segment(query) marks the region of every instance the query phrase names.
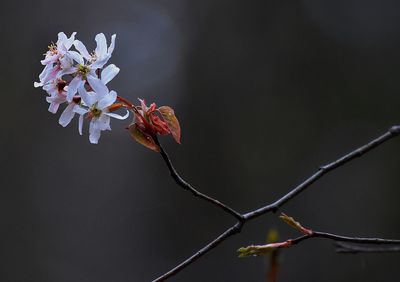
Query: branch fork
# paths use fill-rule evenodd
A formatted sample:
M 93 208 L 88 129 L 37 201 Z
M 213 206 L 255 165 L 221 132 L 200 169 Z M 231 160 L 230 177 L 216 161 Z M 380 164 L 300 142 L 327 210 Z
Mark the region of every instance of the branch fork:
M 207 201 L 231 215 L 238 221 L 212 241 L 191 256 L 175 267 L 152 281 L 155 282 L 163 281 L 175 275 L 230 237 L 240 232 L 244 225 L 249 221 L 270 212 L 275 212 L 288 202 L 304 191 L 323 176 L 329 172 L 340 167 L 353 160 L 367 153 L 400 134 L 400 125 L 395 125 L 390 128 L 383 134 L 364 145 L 358 148 L 330 163 L 319 167 L 317 171 L 304 181 L 277 200 L 271 203 L 259 208 L 243 214 L 225 204 L 198 191 L 181 177 L 174 167 L 168 155 L 159 142 L 156 137 L 155 142 L 160 148 L 160 152 L 175 182 L 184 189 L 191 192 L 195 196 Z M 400 244 L 400 240 L 392 240 L 376 238 L 362 238 L 341 236 L 324 232 L 314 231 L 303 227 L 293 219 L 283 214 L 281 218 L 290 225 L 294 227 L 304 234 L 298 238 L 292 239 L 279 243 L 272 243 L 265 249 L 272 249 L 289 247 L 299 243 L 307 239 L 319 237 L 336 241 L 337 252 L 342 253 L 374 252 L 393 251 L 400 251 L 400 246 L 385 246 L 385 248 L 361 247 L 352 245 L 353 243 L 372 244 Z M 243 252 L 247 251 L 251 252 L 262 247 L 253 245 L 247 250 L 243 250 Z M 347 242 L 345 245 L 341 242 Z

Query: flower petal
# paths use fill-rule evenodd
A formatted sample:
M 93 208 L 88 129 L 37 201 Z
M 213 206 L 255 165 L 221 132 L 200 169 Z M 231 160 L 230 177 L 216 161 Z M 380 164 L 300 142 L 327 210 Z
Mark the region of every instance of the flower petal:
M 85 115 L 88 111 L 88 110 L 78 105 L 79 106 L 74 107 L 73 111 L 78 114 L 81 115 Z
M 83 84 L 84 86 L 84 82 L 83 82 L 81 77 L 80 76 L 76 76 L 70 83 L 68 86 L 67 95 L 67 101 L 70 102 L 71 102 L 74 96 L 77 92 L 78 88 L 80 88 Z
M 59 124 L 65 127 L 70 123 L 74 116 L 75 115 L 74 108 L 77 105 L 74 103 L 70 103 L 65 109 L 61 115 L 59 119 Z
M 46 65 L 43 70 L 39 75 L 39 79 L 41 83 L 42 83 L 49 74 L 53 69 L 54 67 L 50 64 L 48 65 Z
M 107 84 L 109 82 L 119 73 L 120 69 L 113 64 L 109 64 L 101 73 L 101 81 L 105 84 Z
M 98 108 L 100 109 L 104 109 L 109 106 L 113 104 L 115 101 L 117 97 L 117 93 L 115 91 L 111 91 L 110 93 L 101 98 L 98 102 Z
M 115 46 L 115 44 L 116 34 L 113 34 L 111 38 L 111 42 L 109 47 L 108 49 L 108 53 L 111 57 L 112 52 L 113 53 Z
M 58 74 L 60 71 L 59 67 L 55 66 L 56 67 L 49 68 L 47 72 L 46 72 L 44 77 L 41 79 L 41 83 L 46 84 L 51 81 L 57 78 Z
M 97 124 L 101 130 L 111 130 L 110 123 L 110 117 L 106 115 L 101 115 L 98 120 L 98 123 Z
M 81 85 L 78 90 L 81 97 L 84 103 L 89 107 L 91 107 L 96 101 L 96 96 L 92 94 L 93 95 L 89 95 L 86 90 L 84 86 L 85 85 Z
M 46 101 L 50 104 L 48 109 L 51 113 L 55 114 L 56 113 L 58 109 L 60 104 L 64 103 L 66 101 L 66 97 L 64 93 L 58 93 L 58 92 L 54 87 L 47 90 L 46 91 L 52 95 L 50 97 L 46 97 Z
M 104 113 L 104 114 L 117 119 L 122 120 L 126 119 L 129 115 L 129 111 L 127 109 L 126 111 L 127 113 L 123 116 L 117 114 L 111 113 Z
M 65 43 L 68 39 L 65 33 L 63 32 L 59 32 L 58 35 L 58 40 L 56 44 L 58 45 L 56 46 L 63 44 L 64 44 L 64 41 Z
M 110 56 L 106 54 L 106 55 L 101 58 L 97 59 L 92 65 L 91 63 L 91 68 L 95 69 L 102 68 L 103 68 L 103 66 L 107 63 L 111 56 Z
M 101 131 L 97 124 L 97 122 L 96 120 L 92 120 L 90 123 L 89 128 L 89 137 L 90 143 L 95 144 L 97 144 L 101 134 Z
M 70 58 L 78 63 L 78 64 L 83 65 L 84 63 L 83 57 L 84 57 L 83 55 L 75 51 L 70 51 L 67 53 Z
M 106 55 L 107 51 L 107 43 L 105 35 L 102 33 L 96 35 L 95 40 L 97 44 L 97 46 L 95 50 L 95 54 L 96 54 L 98 58 L 101 58 Z
M 91 57 L 85 46 L 81 41 L 77 40 L 75 40 L 73 44 L 74 44 L 75 47 L 83 57 L 87 60 L 91 59 Z
M 56 77 L 59 78 L 60 78 L 65 75 L 72 74 L 76 73 L 78 69 L 75 67 L 71 67 L 71 68 L 60 70 L 62 71 L 57 72 L 57 73 Z
M 57 47 L 58 54 L 62 56 L 66 54 L 68 50 L 67 49 L 64 44 L 60 43 L 62 44 L 58 44 Z
M 105 85 L 101 80 L 91 75 L 88 75 L 87 78 L 89 84 L 92 88 L 99 96 L 99 97 L 102 97 L 108 94 L 109 92 L 108 88 Z M 102 98 L 98 99 L 100 100 Z
M 67 54 L 60 58 L 59 60 L 61 68 L 61 69 L 65 70 L 63 69 L 70 69 L 73 65 L 73 59 L 72 57 L 67 55 L 68 53 Z
M 60 50 L 61 48 L 62 52 L 65 52 L 70 49 L 75 39 L 76 31 L 75 33 L 74 31 L 68 39 L 64 32 L 61 32 L 59 33 L 58 34 L 57 49 Z
M 70 37 L 70 38 L 67 39 L 65 43 L 64 41 L 64 44 L 68 51 L 71 47 L 72 47 L 73 43 L 75 40 L 75 36 L 77 33 L 78 32 L 73 32 Z
M 59 57 L 58 53 L 53 55 L 46 55 L 45 59 L 41 60 L 41 64 L 44 65 L 52 64 L 56 62 Z
M 56 113 L 60 105 L 60 104 L 55 102 L 51 102 L 49 106 L 48 111 L 54 114 Z
M 85 116 L 81 115 L 80 115 L 79 119 L 78 130 L 80 135 L 82 135 L 83 120 L 83 117 Z

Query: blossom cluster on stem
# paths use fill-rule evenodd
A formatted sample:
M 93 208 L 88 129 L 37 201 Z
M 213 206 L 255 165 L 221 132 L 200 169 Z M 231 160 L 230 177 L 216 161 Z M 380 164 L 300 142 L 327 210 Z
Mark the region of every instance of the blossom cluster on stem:
M 156 141 L 156 135 L 163 135 L 172 134 L 176 142 L 180 143 L 180 125 L 171 107 L 164 106 L 159 108 L 153 103 L 148 108 L 144 101 L 139 99 L 140 105 L 136 106 L 126 99 L 121 97 L 113 90 L 109 90 L 107 85 L 121 70 L 113 64 L 108 64 L 114 50 L 116 35 L 112 35 L 109 47 L 104 33 L 97 34 L 95 38 L 96 44 L 95 50 L 89 53 L 85 45 L 75 38 L 76 31 L 69 38 L 65 33 L 60 32 L 56 43 L 50 45 L 41 64 L 45 66 L 39 77 L 39 82 L 34 83 L 34 87 L 41 87 L 48 95 L 45 100 L 50 104 L 48 109 L 52 114 L 56 114 L 61 104 L 67 104 L 59 119 L 59 124 L 65 127 L 70 124 L 75 115 L 79 115 L 78 129 L 79 135 L 83 134 L 83 124 L 85 119 L 89 121 L 89 140 L 93 145 L 98 143 L 102 131 L 111 130 L 110 123 L 111 118 L 123 120 L 129 116 L 129 112 L 133 113 L 133 123 L 127 127 L 135 140 L 153 150 L 160 151 Z M 125 110 L 123 116 L 114 112 L 120 109 Z

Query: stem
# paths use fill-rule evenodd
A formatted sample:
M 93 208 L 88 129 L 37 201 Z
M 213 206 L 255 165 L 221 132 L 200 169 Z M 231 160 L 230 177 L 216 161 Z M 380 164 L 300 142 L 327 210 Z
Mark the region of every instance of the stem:
M 150 124 L 148 122 L 139 111 L 135 105 L 128 100 L 120 96 L 117 96 L 117 100 L 118 100 L 124 104 L 127 108 L 132 110 L 136 116 L 138 118 L 145 124 L 146 128 L 152 128 L 154 127 Z
M 243 225 L 243 223 L 242 222 L 238 222 L 233 226 L 228 229 L 223 233 L 211 242 L 187 259 L 177 266 L 161 276 L 154 280 L 152 281 L 155 282 L 164 281 L 172 276 L 176 274 L 189 265 L 205 254 L 207 253 L 216 247 L 221 243 L 231 236 L 240 232 Z
M 348 242 L 360 244 L 381 244 L 379 245 L 388 244 L 400 244 L 400 240 L 389 239 L 375 238 L 369 238 L 351 237 L 338 235 L 324 232 L 317 231 L 313 231 L 311 235 L 305 235 L 298 237 L 294 239 L 290 239 L 287 241 L 290 241 L 292 245 L 295 245 L 300 243 L 308 239 L 315 238 L 322 238 L 336 241 L 341 242 Z
M 179 186 L 186 190 L 191 192 L 194 196 L 202 199 L 209 202 L 225 211 L 233 216 L 241 222 L 242 222 L 244 218 L 241 214 L 230 207 L 213 198 L 202 193 L 198 191 L 191 185 L 182 178 L 178 173 L 174 167 L 168 155 L 159 142 L 158 138 L 155 135 L 153 138 L 155 142 L 160 148 L 160 153 L 165 162 L 166 163 L 172 177 Z
M 381 253 L 396 252 L 400 252 L 400 246 L 359 246 L 351 244 L 338 242 L 334 245 L 336 245 L 336 252 L 339 253 L 347 254 L 368 253 Z

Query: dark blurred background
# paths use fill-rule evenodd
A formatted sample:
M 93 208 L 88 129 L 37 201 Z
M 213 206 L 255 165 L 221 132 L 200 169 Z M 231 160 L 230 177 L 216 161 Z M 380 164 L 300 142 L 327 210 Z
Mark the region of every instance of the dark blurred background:
M 89 144 L 87 127 L 83 137 L 78 135 L 76 119 L 65 129 L 58 125 L 58 116 L 48 113 L 44 91 L 32 88 L 42 68 L 39 62 L 51 41 L 56 41 L 58 32 L 78 32 L 77 37 L 91 49 L 95 48 L 94 37 L 97 33 L 117 34 L 116 50 L 111 61 L 122 69 L 109 86 L 132 101 L 139 97 L 174 107 L 182 127 L 182 146 L 177 146 L 170 137 L 161 139 L 181 174 L 201 191 L 215 197 L 244 213 L 273 201 L 314 172 L 317 168 L 382 133 L 392 125 L 399 123 L 400 87 L 400 38 L 399 1 L 224 1 L 164 1 L 100 0 L 96 1 L 3 1 L 0 20 L 2 32 L 0 80 L 2 96 L 1 118 L 0 281 L 59 282 L 110 282 L 151 281 L 191 255 L 234 223 L 232 217 L 176 187 L 159 155 L 133 142 L 124 128 L 128 122 L 113 121 L 111 132 L 103 133 L 98 146 Z M 311 228 L 346 235 L 400 238 L 399 213 L 399 194 L 400 140 L 395 139 L 367 155 L 329 174 L 282 209 Z M 335 255 L 331 241 L 311 240 L 282 253 L 279 281 L 394 281 L 398 278 L 399 254 Z M 237 259 L 236 249 L 241 246 L 264 243 L 269 229 L 275 226 L 283 239 L 298 235 L 271 213 L 246 225 L 241 234 L 233 237 L 170 280 L 173 281 L 264 281 L 268 263 L 264 258 Z

